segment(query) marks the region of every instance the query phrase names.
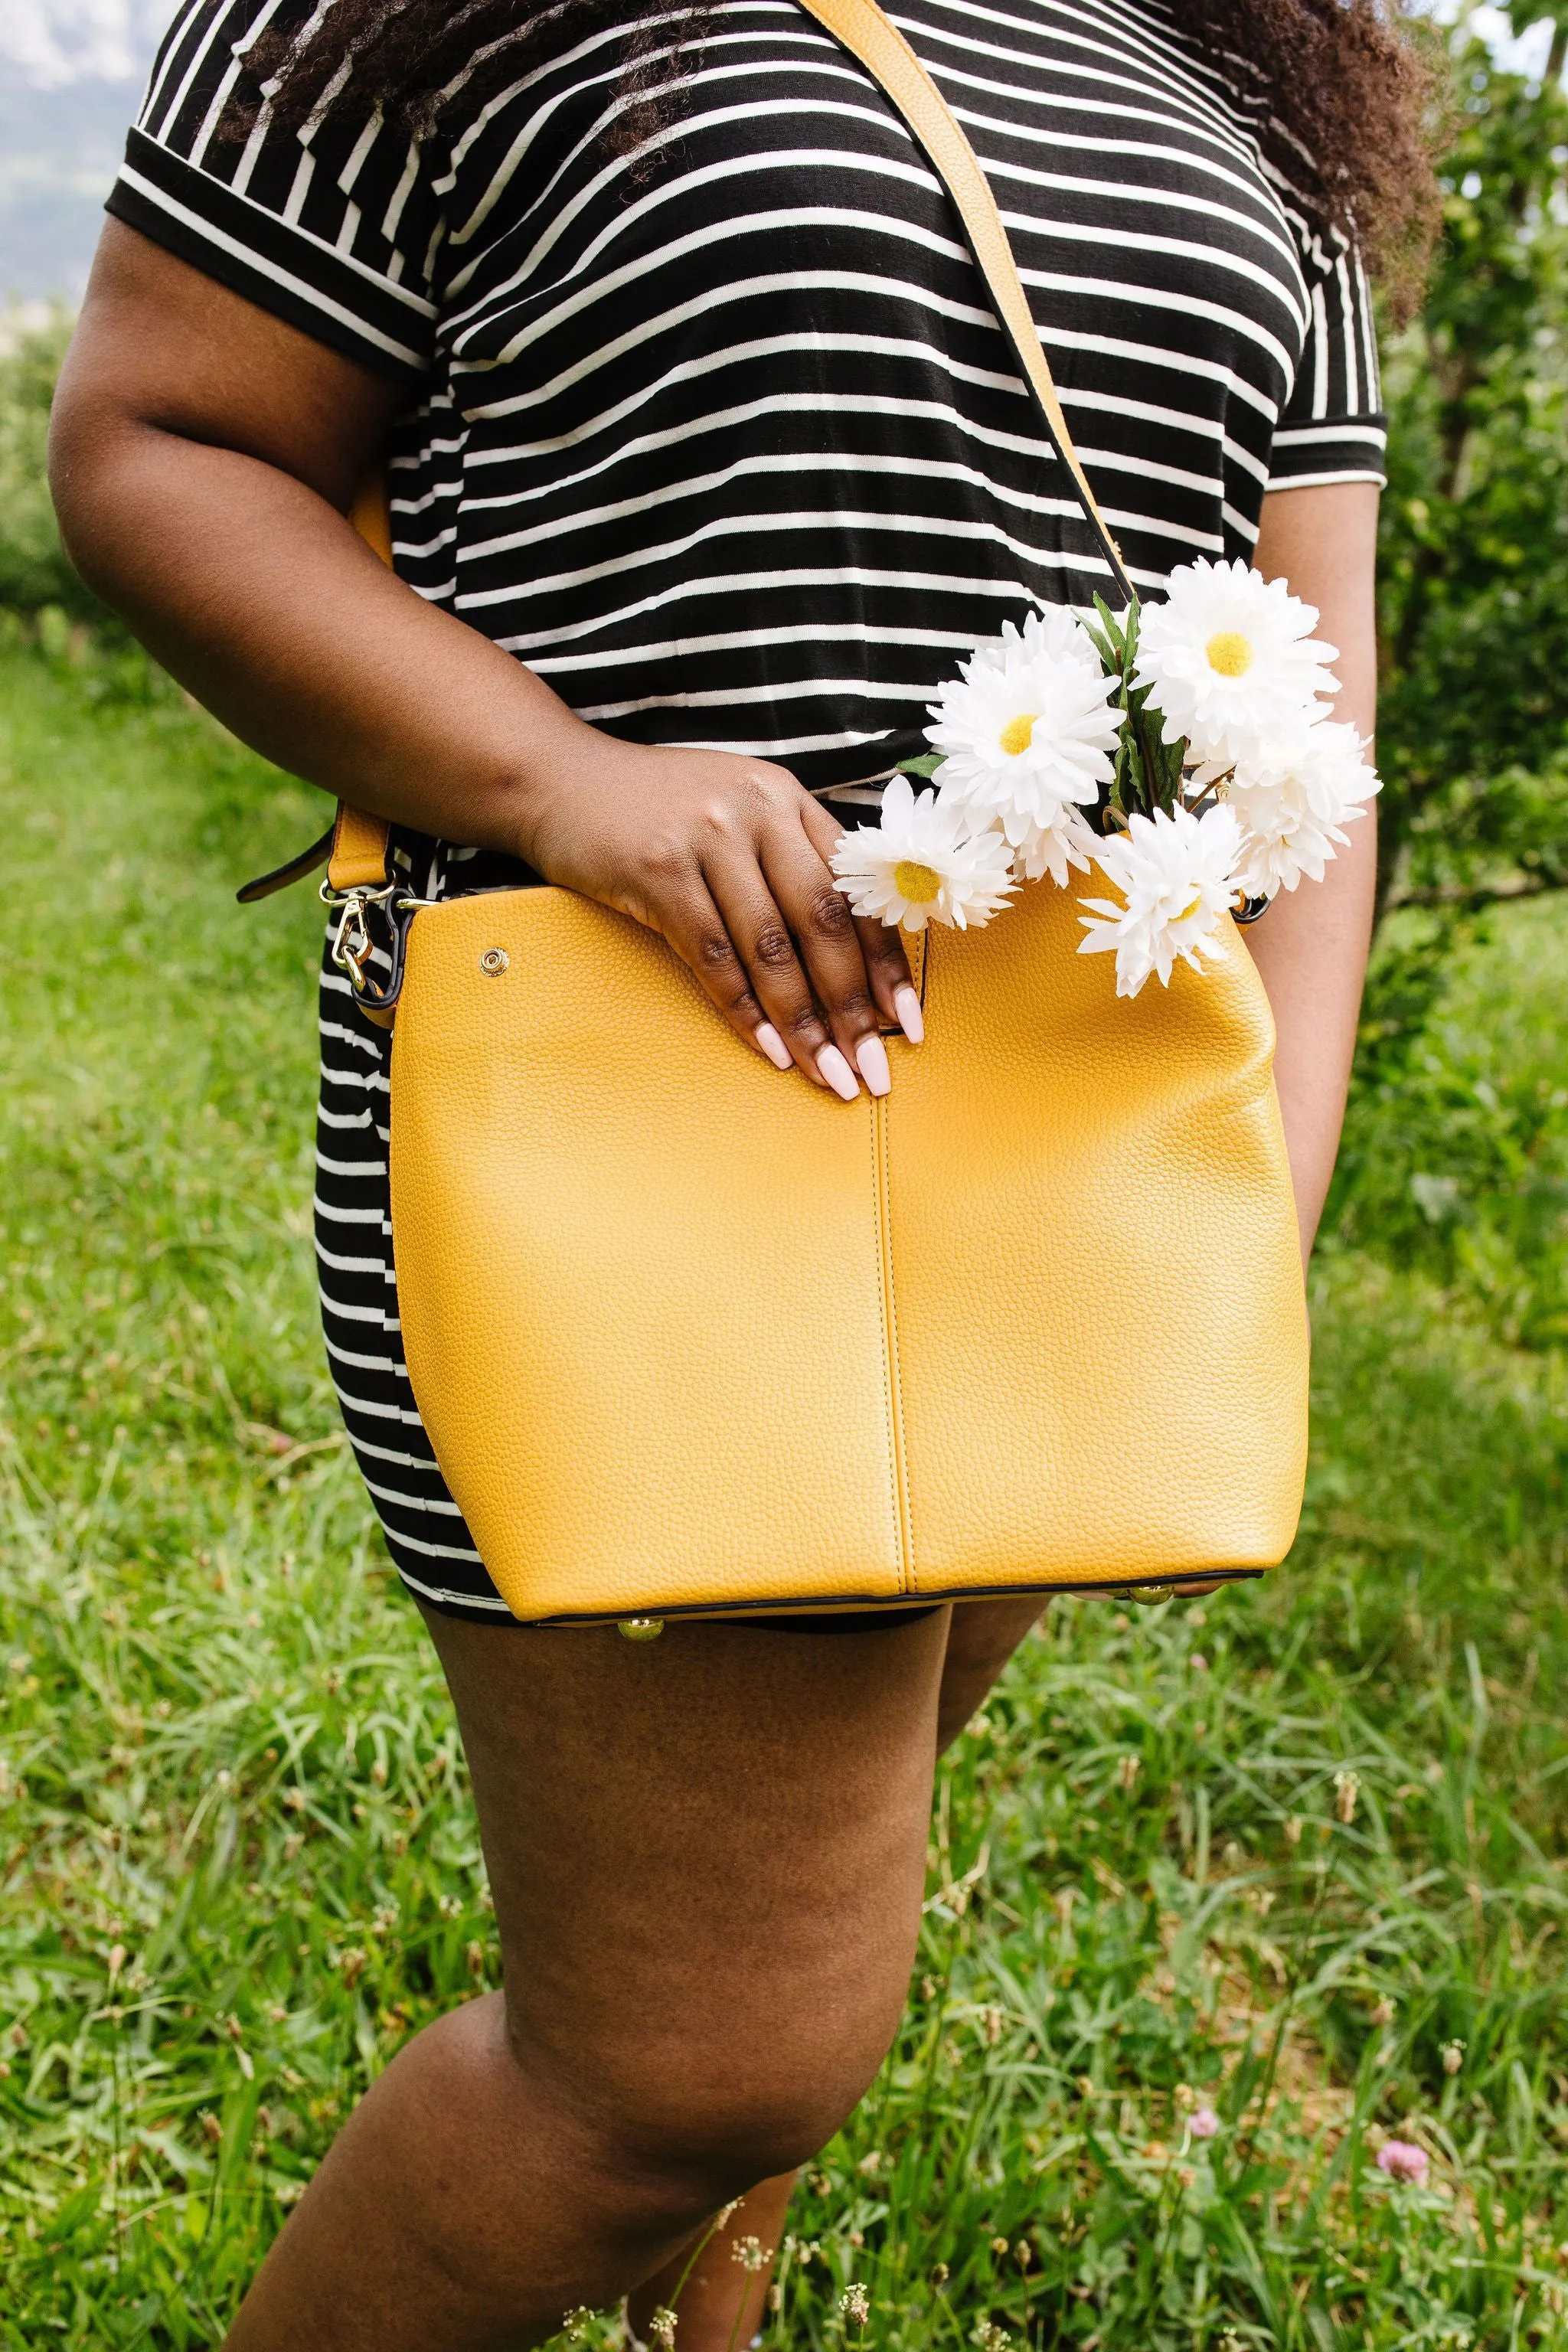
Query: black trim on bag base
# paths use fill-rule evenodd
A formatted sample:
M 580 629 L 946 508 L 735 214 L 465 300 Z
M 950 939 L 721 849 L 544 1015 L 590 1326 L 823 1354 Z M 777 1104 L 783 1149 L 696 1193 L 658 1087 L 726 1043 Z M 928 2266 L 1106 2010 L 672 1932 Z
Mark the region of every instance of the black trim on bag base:
M 891 1598 L 877 1595 L 840 1596 L 784 1604 L 776 1599 L 763 1599 L 721 1609 L 702 1604 L 648 1603 L 636 1609 L 564 1613 L 528 1620 L 514 1617 L 512 1622 L 526 1630 L 538 1630 L 678 1621 L 736 1622 L 752 1616 L 806 1618 L 841 1613 L 923 1612 L 949 1602 L 1038 1596 L 1042 1602 L 1057 1596 L 1161 1600 L 1178 1596 L 1184 1588 L 1259 1580 L 1266 1570 L 1214 1570 L 1190 1571 L 1147 1581 L 997 1585 L 906 1593 Z

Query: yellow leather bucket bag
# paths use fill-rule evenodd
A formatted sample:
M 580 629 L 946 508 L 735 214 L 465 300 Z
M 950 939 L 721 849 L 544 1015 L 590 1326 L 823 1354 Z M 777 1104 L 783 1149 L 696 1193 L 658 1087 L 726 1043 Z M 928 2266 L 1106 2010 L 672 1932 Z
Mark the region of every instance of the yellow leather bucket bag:
M 1296 1223 L 1272 1069 L 1273 1022 L 1256 967 L 1227 918 L 1223 961 L 1118 1001 L 1109 959 L 1079 956 L 1077 894 L 1045 882 L 1025 887 L 1004 922 L 910 941 L 929 1034 L 918 1050 L 891 1034 L 892 1093 L 849 1107 L 779 1076 L 730 1031 L 661 939 L 575 893 L 543 886 L 402 909 L 390 982 L 372 975 L 365 913 L 395 898 L 382 823 L 341 810 L 329 875 L 344 962 L 374 1018 L 397 1002 L 391 1075 L 391 1206 L 399 1304 L 411 1387 L 443 1473 L 493 1580 L 518 1618 L 535 1624 L 901 1605 L 1000 1594 L 1189 1583 L 1255 1574 L 1285 1556 L 1299 1521 L 1306 1454 L 1308 1342 Z M 1126 579 L 1076 457 L 993 197 L 945 102 L 873 0 L 805 0 L 897 105 L 952 194 L 1002 322 L 1116 577 Z

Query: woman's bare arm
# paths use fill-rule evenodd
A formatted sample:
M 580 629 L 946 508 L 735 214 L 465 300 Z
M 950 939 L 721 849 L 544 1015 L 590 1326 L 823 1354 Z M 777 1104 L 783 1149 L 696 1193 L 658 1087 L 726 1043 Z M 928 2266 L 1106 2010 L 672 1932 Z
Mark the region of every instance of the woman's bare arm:
M 433 835 L 520 855 L 542 873 L 658 929 L 691 966 L 731 1024 L 773 1060 L 852 1097 L 855 1068 L 879 1092 L 888 1084 L 878 1013 L 894 1019 L 909 976 L 896 932 L 852 921 L 826 862 L 839 828 L 785 771 L 766 761 L 625 744 L 584 723 L 530 670 L 392 576 L 344 520 L 360 478 L 380 452 L 403 396 L 398 388 L 247 302 L 120 223 L 108 224 L 56 402 L 51 478 L 66 543 L 83 575 L 182 682 L 237 733 L 286 768 L 360 805 Z
M 1321 883 L 1302 882 L 1293 894 L 1281 894 L 1247 938 L 1270 998 L 1279 1034 L 1276 1070 L 1295 1188 L 1304 1257 L 1310 1251 L 1331 1181 L 1342 1128 L 1371 932 L 1376 864 L 1375 802 L 1367 817 L 1350 827 L 1351 845 L 1340 852 Z M 1265 501 L 1256 562 L 1266 577 L 1284 577 L 1293 592 L 1321 610 L 1319 634 L 1339 648 L 1337 715 L 1370 737 L 1374 726 L 1376 680 L 1373 590 L 1378 493 L 1372 484 L 1353 483 L 1270 493 Z

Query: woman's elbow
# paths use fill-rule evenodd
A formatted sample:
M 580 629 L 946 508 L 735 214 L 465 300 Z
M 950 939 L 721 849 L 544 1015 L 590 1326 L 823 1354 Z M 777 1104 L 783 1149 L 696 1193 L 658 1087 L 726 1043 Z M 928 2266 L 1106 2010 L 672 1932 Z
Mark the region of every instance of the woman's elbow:
M 124 532 L 122 477 L 133 420 L 108 386 L 68 355 L 52 404 L 48 441 L 48 481 L 62 541 L 70 562 L 88 587 L 112 604 L 121 569 L 117 557 Z

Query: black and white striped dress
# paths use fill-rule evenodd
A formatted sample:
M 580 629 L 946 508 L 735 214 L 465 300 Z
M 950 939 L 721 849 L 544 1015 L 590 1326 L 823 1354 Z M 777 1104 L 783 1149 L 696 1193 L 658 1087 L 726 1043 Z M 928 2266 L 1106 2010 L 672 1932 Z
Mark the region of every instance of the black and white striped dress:
M 654 45 L 679 36 L 679 12 L 633 5 L 418 145 L 395 122 L 230 126 L 251 40 L 301 5 L 279 0 L 190 0 L 164 42 L 110 209 L 244 296 L 409 390 L 391 462 L 396 568 L 409 584 L 536 668 L 583 717 L 627 740 L 747 751 L 786 763 L 810 790 L 870 800 L 892 765 L 923 748 L 924 706 L 965 653 L 1039 601 L 1086 601 L 1105 576 L 1036 419 L 941 189 L 880 93 L 792 0 L 714 0 L 673 118 L 630 160 L 606 145 L 628 27 Z M 964 124 L 999 200 L 1079 451 L 1137 582 L 1150 591 L 1193 555 L 1249 555 L 1268 488 L 1380 478 L 1383 434 L 1372 320 L 1360 268 L 1260 159 L 1248 106 L 1185 44 L 1163 0 L 888 0 L 892 14 Z M 399 1570 L 422 1597 L 462 1615 L 506 1616 L 431 1455 L 401 1358 L 386 1178 L 388 1043 L 325 971 L 318 1234 L 327 1344 L 347 1424 Z M 507 885 L 519 872 L 500 856 L 411 838 L 400 853 L 427 896 Z

